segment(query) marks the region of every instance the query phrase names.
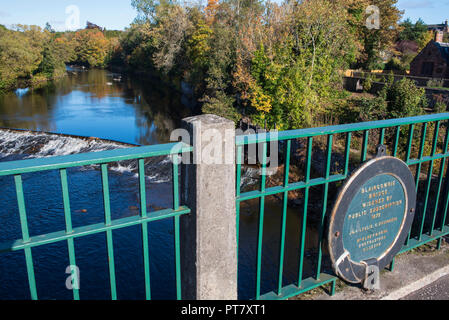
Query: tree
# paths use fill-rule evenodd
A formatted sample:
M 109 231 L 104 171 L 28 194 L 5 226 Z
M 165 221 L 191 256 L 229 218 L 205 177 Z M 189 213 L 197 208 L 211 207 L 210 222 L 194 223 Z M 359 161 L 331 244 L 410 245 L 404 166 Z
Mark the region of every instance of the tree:
M 55 33 L 55 31 L 52 27 L 49 22 L 47 22 L 44 30 L 45 30 L 51 33 Z
M 419 49 L 424 48 L 433 37 L 433 33 L 428 31 L 427 27 L 425 23 L 422 19 L 418 19 L 414 25 L 410 19 L 408 18 L 400 24 L 402 29 L 397 38 L 401 41 L 413 41 L 417 43 Z
M 204 10 L 205 14 L 205 18 L 206 22 L 209 26 L 213 24 L 215 20 L 215 16 L 219 7 L 219 1 L 217 0 L 208 0 L 208 3 Z
M 387 53 L 393 46 L 400 30 L 399 24 L 403 11 L 400 11 L 396 5 L 398 0 L 373 0 L 370 4 L 379 7 L 380 21 L 379 29 L 374 28 L 369 30 L 366 26 L 361 27 L 362 34 L 363 50 L 363 54 L 360 61 L 363 66 L 368 69 L 373 69 L 378 68 L 381 63 L 387 58 Z
M 104 67 L 105 65 L 106 59 L 110 44 L 102 32 L 96 29 L 90 30 L 86 29 L 76 32 L 72 40 L 73 45 L 74 49 L 75 55 L 70 62 L 78 63 L 93 67 Z
M 176 1 L 166 0 L 132 0 L 131 3 L 134 9 L 138 11 L 138 15 L 135 22 L 140 23 L 150 22 L 152 23 L 156 21 L 158 13 L 157 12 L 158 7 L 162 7 L 170 4 Z
M 333 107 L 340 96 L 342 78 L 339 72 L 355 59 L 357 52 L 355 37 L 348 23 L 349 18 L 347 9 L 340 1 L 331 2 L 324 0 L 292 2 L 285 5 L 288 32 L 267 50 L 263 45 L 255 52 L 251 68 L 251 75 L 256 82 L 248 81 L 250 105 L 255 109 L 255 120 L 261 122 L 267 120 L 268 126 L 283 129 L 298 128 L 316 125 L 327 121 L 332 117 Z
M 14 87 L 18 78 L 31 79 L 34 72 L 42 62 L 43 56 L 42 57 L 43 46 L 46 36 L 40 27 L 32 26 L 17 25 L 13 27 L 16 30 L 0 30 L 0 88 L 7 89 Z
M 386 85 L 380 94 L 388 103 L 387 112 L 391 118 L 411 117 L 423 114 L 424 110 L 428 103 L 424 88 L 418 88 L 413 81 L 404 77 L 404 78 L 399 81 L 392 83 Z
M 183 7 L 176 5 L 169 5 L 171 6 L 158 7 L 157 10 L 159 12 L 156 23 L 152 28 L 150 32 L 152 39 L 152 45 L 154 48 L 153 61 L 156 67 L 163 72 L 166 73 L 170 72 L 173 68 L 179 55 L 183 49 L 183 45 L 187 38 L 187 33 L 192 27 L 186 11 Z

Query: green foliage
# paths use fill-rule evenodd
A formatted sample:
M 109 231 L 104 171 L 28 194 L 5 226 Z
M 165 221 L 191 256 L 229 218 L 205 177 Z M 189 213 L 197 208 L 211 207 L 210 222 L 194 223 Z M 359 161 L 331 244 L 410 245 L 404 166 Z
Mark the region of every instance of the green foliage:
M 359 121 L 365 121 L 382 120 L 387 118 L 387 114 L 388 104 L 383 97 L 376 97 L 371 99 L 367 98 L 363 98 L 359 100 L 355 100 L 354 102 L 357 106 L 359 111 Z
M 233 105 L 235 100 L 221 91 L 216 92 L 214 97 L 210 97 L 206 96 L 202 98 L 203 105 L 202 109 L 203 113 L 208 114 L 213 114 L 221 116 L 227 118 L 236 122 L 240 119 L 240 115 L 236 111 Z
M 385 66 L 385 70 L 390 70 L 400 72 L 402 73 L 410 69 L 410 66 L 408 62 L 408 64 L 399 58 L 397 57 L 393 57 Z
M 370 5 L 376 5 L 379 9 L 381 22 L 378 29 L 376 28 L 368 29 L 365 24 L 365 18 L 360 26 L 360 37 L 363 47 L 361 58 L 359 62 L 361 66 L 368 70 L 383 70 L 384 59 L 383 54 L 387 51 L 393 48 L 399 32 L 399 22 L 403 13 L 403 12 L 398 9 L 397 4 L 398 0 L 359 0 L 358 2 L 361 7 L 366 8 Z
M 112 55 L 118 44 L 117 38 L 107 39 L 100 30 L 83 30 L 76 32 L 55 32 L 49 23 L 43 31 L 40 27 L 17 25 L 11 30 L 4 28 L 0 28 L 0 89 L 6 90 L 15 88 L 19 82 L 32 86 L 41 85 L 47 81 L 63 76 L 66 71 L 65 63 L 77 63 L 95 67 L 104 67 L 112 59 Z
M 49 22 L 47 22 L 44 30 L 49 32 L 51 33 L 55 33 L 55 31 L 52 27 Z
M 64 63 L 57 54 L 57 51 L 51 42 L 46 44 L 42 52 L 42 60 L 38 67 L 35 71 L 34 74 L 40 73 L 49 79 L 53 79 L 56 75 L 60 75 L 65 69 L 65 65 Z
M 371 89 L 374 81 L 375 81 L 374 77 L 372 73 L 368 73 L 364 80 L 363 81 L 363 90 L 366 92 L 370 92 Z
M 18 25 L 15 30 L 0 30 L 0 73 L 1 87 L 4 89 L 10 89 L 16 86 L 18 79 L 31 79 L 34 73 L 42 62 L 43 56 L 43 43 L 47 41 L 48 37 L 39 27 L 33 26 L 28 27 Z
M 430 34 L 424 31 L 422 20 L 414 24 L 406 20 L 401 28 L 397 25 L 402 13 L 396 8 L 396 0 L 323 0 L 305 1 L 297 0 L 274 3 L 255 0 L 209 0 L 205 8 L 196 5 L 164 0 L 132 0 L 131 4 L 139 13 L 135 21 L 125 32 L 101 30 L 97 28 L 68 32 L 55 32 L 48 23 L 45 31 L 35 27 L 17 26 L 15 31 L 0 27 L 0 88 L 13 88 L 19 80 L 25 79 L 35 85 L 64 74 L 64 63 L 73 63 L 102 68 L 112 65 L 120 65 L 131 71 L 158 76 L 179 86 L 180 81 L 187 82 L 192 88 L 205 113 L 214 113 L 236 121 L 246 115 L 256 124 L 282 130 L 330 124 L 343 121 L 361 121 L 419 114 L 426 103 L 423 91 L 405 80 L 394 83 L 394 77 L 389 77 L 386 86 L 378 98 L 349 99 L 342 85 L 342 71 L 355 64 L 374 69 L 384 69 L 385 52 L 391 51 L 395 40 L 402 39 L 425 42 Z M 366 29 L 366 7 L 371 4 L 377 5 L 382 13 L 381 29 Z M 387 65 L 386 69 L 406 71 L 413 56 L 393 57 Z M 367 78 L 363 87 L 368 90 L 374 79 Z
M 215 50 L 209 52 L 205 68 L 204 90 L 204 94 L 201 100 L 204 103 L 202 107 L 203 113 L 209 113 L 215 110 L 221 115 L 235 121 L 239 120 L 238 113 L 234 105 L 235 99 L 232 95 L 232 68 L 235 62 L 234 47 L 235 43 L 230 41 L 230 29 L 217 27 L 214 34 L 210 40 L 214 45 Z
M 427 82 L 426 86 L 430 88 L 443 88 L 444 86 L 444 80 L 432 79 Z
M 399 81 L 390 80 L 381 91 L 378 96 L 370 98 L 355 98 L 349 99 L 339 114 L 340 120 L 345 123 L 349 122 L 358 121 L 362 122 L 380 120 L 392 118 L 399 118 L 417 116 L 423 114 L 428 102 L 426 96 L 424 88 L 417 88 L 413 81 L 406 78 L 404 78 Z
M 104 36 L 108 39 L 119 38 L 124 32 L 120 30 L 104 30 Z
M 72 40 L 74 44 L 74 50 L 75 54 L 69 62 L 73 63 L 82 64 L 91 67 L 105 67 L 106 63 L 106 58 L 108 53 L 109 47 L 109 42 L 106 38 L 102 32 L 96 29 L 85 29 L 80 31 L 76 32 Z
M 398 36 L 398 40 L 405 40 L 414 41 L 418 44 L 421 49 L 427 44 L 428 40 L 428 31 L 427 26 L 422 19 L 418 19 L 414 25 L 409 18 L 403 22 L 399 25 L 403 28 L 402 29 Z
M 418 88 L 413 81 L 404 77 L 403 79 L 392 84 L 387 84 L 379 95 L 386 100 L 388 104 L 387 111 L 390 118 L 398 118 L 415 116 L 423 114 L 425 108 L 428 104 L 424 88 Z
M 446 103 L 445 103 L 442 101 L 437 101 L 434 107 L 434 113 L 446 113 L 448 108 Z

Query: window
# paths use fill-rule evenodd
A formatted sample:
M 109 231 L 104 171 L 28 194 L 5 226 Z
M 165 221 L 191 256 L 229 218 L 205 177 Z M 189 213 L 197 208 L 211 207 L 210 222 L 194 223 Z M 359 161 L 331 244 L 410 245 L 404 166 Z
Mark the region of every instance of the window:
M 421 72 L 422 76 L 426 76 L 431 77 L 433 76 L 434 64 L 433 62 L 423 62 L 422 67 L 422 68 Z

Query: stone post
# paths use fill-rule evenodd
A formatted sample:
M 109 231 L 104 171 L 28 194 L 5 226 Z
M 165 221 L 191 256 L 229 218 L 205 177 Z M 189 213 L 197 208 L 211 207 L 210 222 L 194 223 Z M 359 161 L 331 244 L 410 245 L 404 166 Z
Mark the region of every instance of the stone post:
M 181 260 L 182 298 L 186 300 L 237 300 L 237 253 L 236 230 L 236 211 L 235 186 L 236 182 L 235 147 L 235 126 L 232 121 L 213 115 L 202 115 L 189 118 L 183 120 L 183 126 L 190 134 L 191 143 L 194 147 L 192 164 L 182 164 L 182 203 L 192 209 L 191 215 L 181 217 L 180 227 L 181 249 Z

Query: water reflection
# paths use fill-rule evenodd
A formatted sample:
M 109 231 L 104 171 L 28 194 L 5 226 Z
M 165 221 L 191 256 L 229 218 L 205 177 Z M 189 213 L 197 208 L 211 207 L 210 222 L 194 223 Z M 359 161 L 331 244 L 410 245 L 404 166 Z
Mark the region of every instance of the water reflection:
M 181 118 L 191 115 L 191 109 L 185 102 L 180 92 L 154 81 L 144 80 L 134 77 L 121 76 L 105 70 L 92 70 L 86 71 L 70 68 L 66 77 L 37 90 L 23 90 L 18 94 L 14 92 L 7 93 L 0 96 L 0 127 L 34 130 L 103 138 L 144 145 L 168 142 L 171 131 L 179 126 Z

